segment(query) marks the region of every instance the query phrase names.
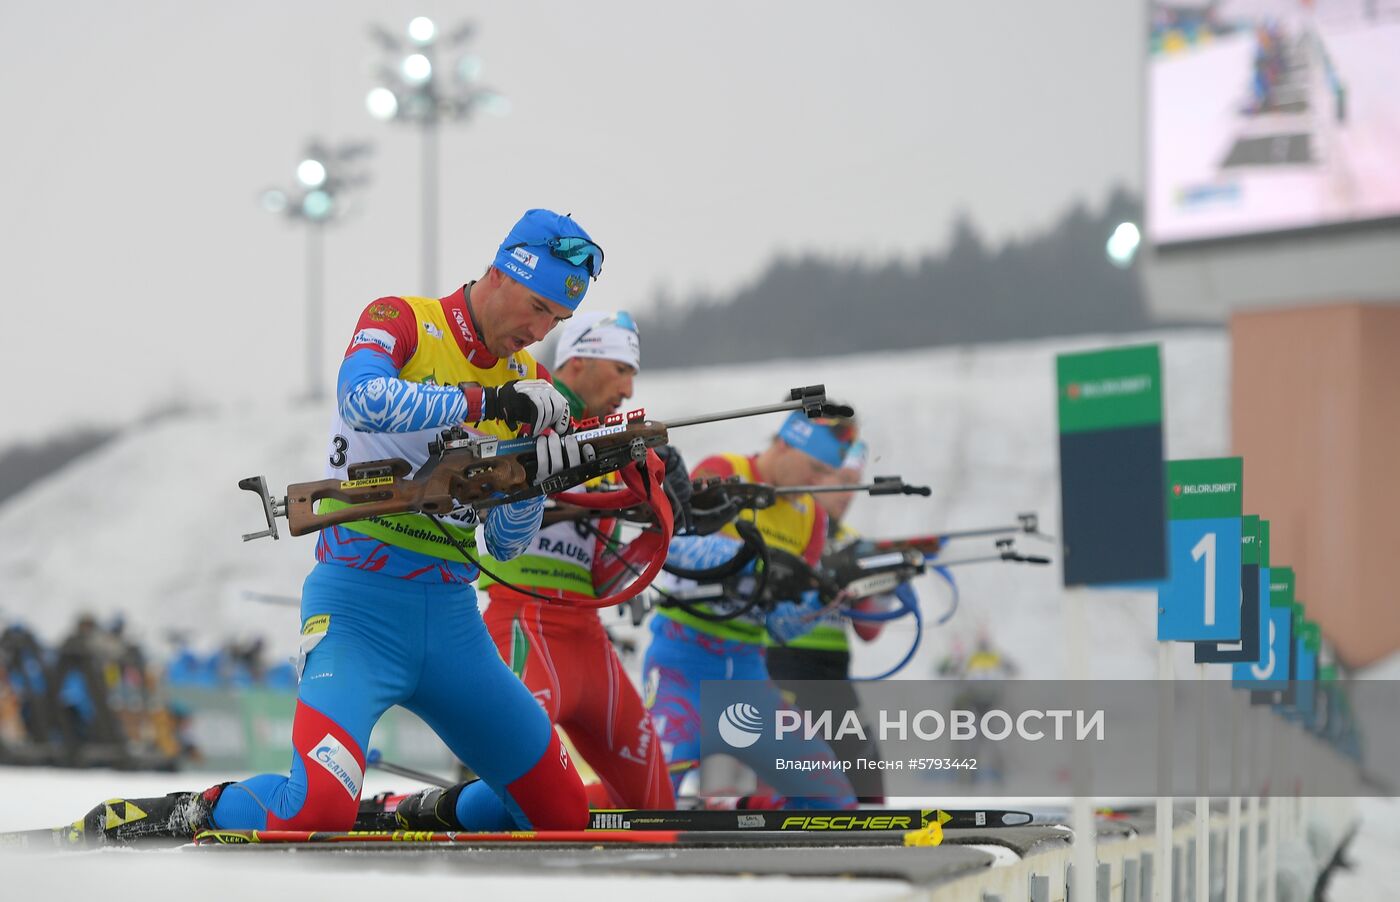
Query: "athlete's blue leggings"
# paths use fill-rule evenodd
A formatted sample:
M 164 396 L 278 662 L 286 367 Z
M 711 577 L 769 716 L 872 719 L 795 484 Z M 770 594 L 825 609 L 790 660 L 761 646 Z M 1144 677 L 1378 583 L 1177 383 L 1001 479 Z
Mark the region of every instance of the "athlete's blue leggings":
M 353 824 L 363 783 L 365 752 L 374 724 L 396 703 L 418 715 L 441 737 L 451 751 L 483 778 L 460 796 L 457 815 L 468 829 L 583 827 L 588 814 L 581 783 L 541 707 L 501 659 L 478 611 L 474 590 L 468 585 L 407 580 L 323 562 L 305 580 L 302 602 L 304 664 L 293 731 L 294 753 L 289 776 L 261 775 L 227 787 L 213 811 L 213 825 L 227 829 L 347 830 Z
M 759 707 L 773 712 L 786 706 L 778 689 L 769 678 L 763 645 L 714 638 L 663 616 L 654 616 L 651 622 L 652 639 L 643 662 L 644 691 L 676 788 L 689 770 L 699 766 L 701 755 L 701 682 L 707 680 L 744 680 L 765 682 L 772 694 Z M 817 809 L 854 808 L 857 802 L 848 779 L 838 770 L 775 770 L 774 758 L 792 756 L 788 748 L 776 748 L 772 736 L 766 733 L 763 738 L 748 747 L 727 752 L 752 769 L 759 779 L 785 798 L 785 807 Z M 805 758 L 835 762 L 835 755 L 822 739 L 808 740 Z

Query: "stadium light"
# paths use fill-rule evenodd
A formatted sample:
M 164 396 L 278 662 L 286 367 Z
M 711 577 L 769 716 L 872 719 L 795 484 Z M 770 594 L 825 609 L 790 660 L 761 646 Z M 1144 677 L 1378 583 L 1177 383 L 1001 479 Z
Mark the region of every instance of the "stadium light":
M 479 109 L 499 116 L 509 112 L 509 103 L 500 94 L 477 83 L 481 68 L 480 60 L 460 50 L 476 31 L 471 24 L 463 24 L 445 36 L 430 18 L 419 16 L 408 22 L 405 40 L 382 26 L 370 25 L 370 36 L 387 55 L 378 72 L 379 83 L 368 92 L 365 103 L 370 114 L 378 120 L 405 122 L 417 126 L 421 136 L 421 191 L 422 218 L 420 291 L 435 297 L 438 271 L 439 218 L 438 199 L 440 125 L 446 121 L 464 121 Z
M 1106 252 L 1110 262 L 1121 268 L 1126 268 L 1131 265 L 1141 242 L 1140 230 L 1136 224 L 1129 222 L 1123 222 L 1118 225 L 1106 243 Z
M 408 32 L 411 39 L 418 44 L 430 44 L 436 36 L 436 26 L 430 18 L 420 16 L 411 20 L 408 26 Z
M 310 189 L 318 188 L 324 184 L 327 175 L 325 166 L 320 160 L 313 158 L 303 159 L 298 166 L 296 172 L 297 180 L 304 186 Z
M 351 209 L 344 202 L 344 194 L 369 182 L 368 174 L 356 169 L 356 162 L 372 152 L 371 144 L 363 142 L 347 142 L 332 148 L 316 139 L 308 143 L 305 156 L 295 168 L 295 185 L 292 189 L 268 188 L 260 194 L 260 204 L 265 211 L 305 226 L 307 235 L 305 272 L 306 288 L 306 354 L 307 398 L 314 401 L 323 400 L 325 395 L 322 380 L 322 312 L 324 301 L 323 229 L 327 225 L 343 219 Z

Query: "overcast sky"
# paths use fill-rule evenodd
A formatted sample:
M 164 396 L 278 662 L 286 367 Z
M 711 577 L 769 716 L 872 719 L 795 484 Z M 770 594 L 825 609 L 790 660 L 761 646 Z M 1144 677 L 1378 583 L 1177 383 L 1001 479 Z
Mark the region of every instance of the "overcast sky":
M 326 373 L 328 381 L 359 310 L 377 295 L 420 292 L 419 142 L 412 129 L 373 121 L 363 103 L 382 55 L 367 35 L 371 21 L 400 32 L 413 15 L 432 15 L 443 27 L 474 20 L 483 81 L 510 97 L 511 113 L 450 128 L 443 140 L 441 294 L 480 274 L 509 225 L 528 206 L 571 211 L 607 251 L 607 265 L 587 304 L 643 313 L 658 289 L 680 299 L 750 281 L 776 253 L 809 252 L 872 259 L 915 255 L 941 246 L 961 210 L 995 239 L 1045 226 L 1078 198 L 1100 205 L 1113 183 L 1140 186 L 1141 65 L 1146 12 L 1135 2 L 844 2 L 564 3 L 214 2 L 118 2 L 7 3 L 0 7 L 0 105 L 5 117 L 0 213 L 9 328 L 2 368 L 12 392 L 1 445 L 78 423 L 119 421 L 165 401 L 290 396 L 303 386 L 304 240 L 299 227 L 263 212 L 256 201 L 264 187 L 289 184 L 307 138 L 372 140 L 372 184 L 357 196 L 358 214 L 327 235 Z

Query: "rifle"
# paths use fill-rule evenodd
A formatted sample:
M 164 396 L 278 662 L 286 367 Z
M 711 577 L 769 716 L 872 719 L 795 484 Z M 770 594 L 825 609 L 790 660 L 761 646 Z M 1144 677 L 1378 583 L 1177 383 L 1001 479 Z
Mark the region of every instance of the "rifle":
M 839 609 L 849 620 L 882 623 L 912 616 L 915 622 L 913 639 L 901 661 L 877 675 L 849 677 L 853 681 L 872 681 L 888 678 L 903 669 L 913 659 L 921 644 L 924 622 L 919 606 L 901 597 L 899 607 L 888 611 L 860 611 L 855 606 L 862 600 L 892 593 L 903 583 L 931 570 L 947 583 L 951 592 L 951 604 L 934 624 L 940 625 L 952 618 L 959 604 L 959 590 L 948 568 L 954 566 L 993 561 L 1048 564 L 1049 558 L 1021 554 L 1015 547 L 1015 536 L 1004 536 L 996 539 L 997 553 L 950 560 L 939 559 L 933 556 L 951 534 L 940 537 L 918 537 L 911 539 L 876 542 L 856 541 L 825 556 L 821 572 L 813 571 L 813 581 L 821 584 L 824 607 L 803 616 L 812 621 Z M 1002 530 L 964 530 L 954 537 L 976 535 L 996 535 Z M 1023 531 L 1035 533 L 1034 515 L 1022 515 Z M 833 595 L 831 585 L 840 587 Z
M 725 477 L 711 477 L 695 481 L 691 502 L 693 530 L 697 535 L 717 532 L 744 510 L 761 511 L 772 507 L 784 496 L 827 493 L 862 492 L 875 496 L 886 495 L 909 495 L 930 496 L 931 490 L 928 486 L 908 485 L 898 476 L 877 476 L 869 483 L 779 487 L 758 483 L 741 482 L 737 476 Z
M 874 496 L 899 494 L 929 496 L 932 490 L 927 486 L 908 485 L 898 476 L 876 476 L 870 483 L 775 487 L 770 485 L 740 481 L 738 476 L 724 477 L 707 477 L 694 481 L 694 493 L 732 500 L 744 509 L 763 510 L 772 507 L 780 497 L 791 495 L 854 492 L 864 492 Z
M 937 569 L 970 564 L 1001 561 L 1046 566 L 1051 560 L 1045 556 L 1024 554 L 1015 547 L 1015 536 L 1004 536 L 995 540 L 996 552 L 948 560 L 934 556 L 941 545 L 935 545 L 933 552 L 928 551 L 930 537 L 872 542 L 856 541 L 823 557 L 823 569 L 829 573 L 832 581 L 841 587 L 841 593 L 848 603 L 893 592 L 898 585 L 924 573 L 931 566 Z
M 858 602 L 894 592 L 901 584 L 932 570 L 948 582 L 954 593 L 950 610 L 939 618 L 938 623 L 945 623 L 957 609 L 957 588 L 946 568 L 970 564 L 998 561 L 1043 565 L 1051 563 L 1047 557 L 1022 554 L 1015 546 L 1015 537 L 998 537 L 994 553 L 949 560 L 937 559 L 917 548 L 920 539 L 908 540 L 909 547 L 896 547 L 907 540 L 887 540 L 878 548 L 874 542 L 857 541 L 825 555 L 820 568 L 814 568 L 802 558 L 779 549 L 766 548 L 755 576 L 734 572 L 753 555 L 742 548 L 733 561 L 716 569 L 714 582 L 683 592 L 665 593 L 659 605 L 679 607 L 703 619 L 719 621 L 742 616 L 755 609 L 768 609 L 779 600 L 796 598 L 807 590 L 816 589 L 824 603 L 822 609 L 806 615 L 806 619 L 816 619 L 840 608 L 851 620 L 888 621 L 919 612 L 905 608 L 892 612 L 871 614 L 852 610 Z M 739 602 L 739 607 L 720 613 L 704 612 L 698 605 L 725 602 Z M 669 566 L 665 569 L 689 579 L 703 579 L 708 574 L 685 572 Z M 644 612 L 635 605 L 632 610 L 634 625 Z M 989 534 L 984 531 L 969 530 L 965 533 Z
M 1045 539 L 1050 538 L 1039 531 L 1037 513 L 1021 513 L 1015 525 L 954 530 L 936 534 L 894 539 L 860 539 L 829 551 L 823 558 L 823 567 L 843 589 L 842 593 L 848 602 L 890 593 L 901 583 L 925 572 L 931 565 L 937 572 L 949 567 L 988 562 L 1006 562 L 1046 565 L 1051 562 L 1047 556 L 1024 554 L 1015 547 L 1016 536 L 1023 534 Z M 938 556 L 950 541 L 994 536 L 996 552 L 948 560 Z M 951 611 L 938 621 L 945 622 Z
M 850 408 L 828 402 L 822 384 L 791 389 L 787 401 L 663 422 L 647 421 L 644 409 L 579 423 L 575 437 L 592 448 L 592 458 L 536 483 L 535 438 L 502 439 L 472 434 L 460 426 L 445 430 L 428 447 L 429 459 L 414 473 L 410 464 L 399 457 L 349 464 L 345 478 L 290 484 L 282 500 L 269 496 L 263 475 L 239 480 L 239 487 L 259 495 L 268 528 L 242 536 L 245 541 L 267 536 L 278 539 L 277 517 L 284 517 L 293 537 L 370 517 L 410 513 L 444 516 L 464 506 L 480 511 L 498 505 L 563 491 L 645 459 L 648 449 L 668 442 L 670 428 L 800 409 L 809 417 L 854 415 Z M 314 504 L 323 499 L 335 499 L 347 506 L 319 513 Z
M 817 589 L 825 602 L 825 611 L 893 592 L 899 585 L 927 572 L 930 567 L 940 571 L 948 567 L 996 561 L 1042 565 L 1051 563 L 1048 557 L 1024 554 L 1016 548 L 1014 532 L 1039 536 L 1037 514 L 1020 514 L 1017 526 L 959 530 L 936 536 L 922 536 L 905 539 L 859 540 L 825 553 L 821 568 L 813 568 L 802 558 L 777 549 L 769 549 L 761 574 L 765 579 L 755 591 L 760 595 L 740 611 L 712 618 L 726 620 L 757 607 L 770 606 L 776 599 L 793 598 L 808 589 Z M 724 583 L 673 599 L 670 604 L 682 606 L 694 613 L 694 605 L 734 596 L 735 584 L 733 569 L 727 565 L 711 574 L 678 572 L 683 577 L 702 580 L 711 575 Z M 948 560 L 935 557 L 946 540 L 996 535 L 996 552 Z M 749 497 L 763 500 L 775 491 L 771 486 L 729 482 L 717 481 L 725 490 L 757 488 Z M 894 486 L 899 477 L 879 477 L 872 485 Z M 753 555 L 742 550 L 732 563 L 745 564 Z M 902 487 L 905 494 L 923 494 L 918 486 Z M 891 495 L 899 489 L 879 492 Z
M 914 550 L 926 556 L 937 555 L 948 542 L 960 539 L 995 536 L 1013 536 L 1023 534 L 1047 540 L 1052 539 L 1038 530 L 1038 514 L 1032 512 L 1017 514 L 1018 524 L 1012 525 L 956 530 L 935 534 L 898 539 L 866 540 L 876 551 L 895 551 Z M 1036 558 L 1024 562 L 1037 564 L 1048 563 L 1048 559 Z M 996 558 L 1010 560 L 1016 558 Z M 1002 542 L 998 541 L 998 546 L 1002 546 Z
M 703 535 L 713 533 L 728 523 L 742 510 L 760 511 L 773 507 L 781 497 L 794 495 L 845 492 L 865 492 L 873 496 L 898 494 L 929 496 L 932 490 L 927 486 L 908 485 L 898 476 L 876 476 L 871 483 L 781 487 L 758 483 L 742 482 L 738 476 L 704 477 L 692 480 L 692 495 L 691 506 L 694 522 L 693 534 Z M 582 507 L 563 504 L 544 512 L 544 524 L 580 520 L 598 516 L 598 512 Z M 635 506 L 612 512 L 610 516 L 636 523 L 650 522 L 650 512 L 643 506 Z

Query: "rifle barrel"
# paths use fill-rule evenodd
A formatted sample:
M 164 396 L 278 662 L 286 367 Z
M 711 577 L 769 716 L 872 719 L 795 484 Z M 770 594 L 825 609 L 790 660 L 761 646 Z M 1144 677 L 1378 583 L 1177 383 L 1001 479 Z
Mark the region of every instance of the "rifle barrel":
M 1023 555 L 1013 549 L 1004 552 L 946 560 L 935 557 L 926 557 L 927 563 L 932 566 L 943 567 L 959 566 L 969 564 L 1006 561 L 1042 565 L 1046 565 L 1051 563 L 1050 559 L 1042 556 Z
M 873 482 L 869 483 L 836 485 L 817 485 L 782 487 L 775 488 L 776 494 L 805 494 L 872 491 L 878 488 L 887 493 L 894 494 L 891 490 L 891 482 Z M 917 490 L 923 487 L 901 485 L 897 491 Z
M 772 404 L 701 415 L 664 421 L 664 425 L 669 429 L 687 426 L 760 415 L 771 413 L 803 409 L 802 400 L 780 402 Z
M 980 528 L 976 529 L 957 530 L 939 534 L 940 538 L 946 541 L 951 539 L 981 537 L 985 536 L 1018 534 L 1026 531 L 1022 525 L 1018 524 L 1013 526 Z

